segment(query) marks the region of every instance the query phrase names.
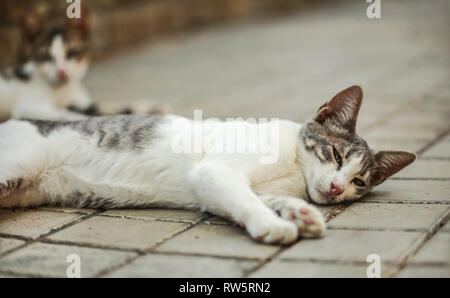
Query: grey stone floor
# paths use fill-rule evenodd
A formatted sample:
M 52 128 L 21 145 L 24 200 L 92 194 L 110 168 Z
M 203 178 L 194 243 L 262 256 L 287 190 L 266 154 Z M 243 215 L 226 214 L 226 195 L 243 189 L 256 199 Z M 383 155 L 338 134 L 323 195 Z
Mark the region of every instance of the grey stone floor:
M 360 115 L 358 132 L 376 149 L 406 149 L 420 154 L 417 162 L 385 183 L 364 199 L 353 204 L 321 208 L 327 219 L 329 229 L 325 237 L 319 240 L 301 240 L 289 247 L 259 244 L 251 240 L 242 229 L 222 219 L 204 213 L 178 210 L 79 210 L 47 207 L 25 210 L 0 210 L 0 277 L 23 276 L 65 276 L 68 254 L 78 254 L 81 258 L 82 277 L 313 277 L 366 277 L 367 256 L 374 253 L 380 255 L 383 277 L 450 277 L 450 228 L 447 222 L 450 215 L 450 83 L 449 79 L 450 31 L 448 1 L 416 1 L 382 1 L 382 19 L 370 21 L 365 15 L 366 1 L 354 1 L 333 3 L 284 18 L 221 26 L 167 40 L 158 44 L 144 45 L 120 54 L 93 66 L 86 82 L 94 97 L 105 101 L 149 98 L 172 105 L 177 113 L 191 117 L 194 109 L 202 109 L 205 117 L 279 117 L 300 121 L 309 120 L 320 105 L 338 91 L 353 84 L 361 84 L 365 92 L 365 100 Z

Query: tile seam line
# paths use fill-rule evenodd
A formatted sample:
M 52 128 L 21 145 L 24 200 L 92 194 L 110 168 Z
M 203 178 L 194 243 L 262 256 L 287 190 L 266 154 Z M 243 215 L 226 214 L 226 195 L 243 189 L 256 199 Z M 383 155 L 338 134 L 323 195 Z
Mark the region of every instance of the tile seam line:
M 263 260 L 257 265 L 253 268 L 245 272 L 242 277 L 244 277 L 245 278 L 261 269 L 274 260 L 283 252 L 293 246 L 297 244 L 299 241 L 297 241 L 287 246 L 283 246 L 278 249 L 272 254 L 267 258 Z M 353 203 L 342 203 L 337 206 L 331 210 L 327 212 L 324 216 L 325 221 L 328 222 L 333 218 L 337 216 L 342 213 L 342 211 L 352 204 Z
M 437 200 L 423 201 L 418 200 L 414 201 L 401 200 L 397 201 L 391 200 L 382 200 L 364 201 L 360 201 L 357 203 L 370 204 L 394 204 L 409 205 L 407 204 L 416 205 L 422 205 L 420 204 L 427 205 L 449 205 L 450 203 L 450 199 L 446 200 L 440 201 Z
M 94 216 L 94 214 L 90 214 L 88 215 L 80 215 L 80 217 L 73 220 L 54 229 L 52 229 L 48 232 L 41 235 L 36 238 L 32 238 L 28 240 L 24 240 L 26 241 L 24 244 L 17 247 L 11 250 L 10 250 L 3 254 L 0 254 L 0 258 L 2 258 L 18 250 L 29 246 L 35 243 L 43 242 L 41 241 L 47 238 L 46 237 L 50 236 L 56 233 L 88 219 Z
M 139 253 L 135 256 L 129 258 L 122 263 L 112 267 L 101 271 L 97 274 L 94 277 L 98 278 L 114 272 L 130 264 L 139 258 L 144 256 L 148 253 L 147 252 L 155 249 L 164 243 L 185 232 L 195 227 L 205 220 L 211 217 L 212 216 L 209 216 L 202 219 L 195 223 L 186 223 L 186 227 L 185 228 L 171 234 L 168 238 L 164 239 L 158 243 L 157 243 L 151 247 L 144 250 Z
M 218 259 L 233 260 L 254 261 L 260 261 L 263 259 L 255 257 L 236 256 L 212 254 L 198 253 L 183 252 L 161 251 L 148 251 L 144 254 L 147 255 L 145 256 L 154 254 L 161 255 L 168 255 L 182 256 L 199 257 L 206 257 Z
M 433 140 L 429 142 L 416 152 L 419 158 L 420 158 L 422 154 L 423 154 L 441 141 L 447 136 L 450 134 L 450 129 L 446 129 L 438 134 Z
M 434 235 L 440 231 L 446 224 L 450 218 L 450 208 L 448 208 L 439 216 L 427 230 L 424 234 L 420 235 L 403 253 L 396 261 L 397 265 L 390 268 L 383 274 L 383 277 L 393 277 L 396 275 L 406 267 L 411 259 L 432 239 Z
M 204 217 L 205 219 L 205 215 L 195 220 L 169 219 L 168 217 L 167 219 L 148 217 L 141 217 L 127 216 L 104 214 L 99 214 L 96 216 L 101 217 L 115 218 L 122 219 L 141 220 L 145 220 L 157 222 L 174 223 L 195 224 L 199 223 Z M 170 210 L 172 209 L 167 209 Z
M 329 229 L 327 230 L 335 230 L 356 231 L 371 231 L 378 232 L 376 231 L 383 232 L 406 232 L 408 233 L 412 232 L 416 232 L 423 233 L 428 231 L 428 229 L 426 228 L 415 228 L 417 229 L 411 228 L 381 228 L 361 227 L 357 227 L 337 226 L 332 226 L 327 228 Z

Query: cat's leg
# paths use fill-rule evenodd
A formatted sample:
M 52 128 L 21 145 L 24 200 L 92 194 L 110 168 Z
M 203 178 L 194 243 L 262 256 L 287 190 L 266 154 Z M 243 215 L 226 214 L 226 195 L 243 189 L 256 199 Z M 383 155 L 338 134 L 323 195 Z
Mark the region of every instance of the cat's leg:
M 139 100 L 133 100 L 122 102 L 100 102 L 95 104 L 96 115 L 114 115 L 121 114 L 144 115 L 162 115 L 169 114 L 171 110 L 169 106 L 165 104 L 159 104 L 154 101 L 147 99 L 141 99 Z
M 264 195 L 260 195 L 259 198 L 270 208 L 278 214 L 282 218 L 294 222 L 298 228 L 299 236 L 311 238 L 321 236 L 325 233 L 326 225 L 322 213 L 316 208 L 302 199 L 292 197 L 288 197 Z
M 37 103 L 31 100 L 20 100 L 13 108 L 11 117 L 14 119 L 31 119 L 54 120 L 71 121 L 82 120 L 88 118 L 84 115 L 76 112 L 71 111 L 55 106 L 49 102 L 44 101 Z
M 286 244 L 291 243 L 297 239 L 298 234 L 296 225 L 292 222 L 283 219 L 277 216 L 276 213 L 266 206 L 251 189 L 247 178 L 229 167 L 221 163 L 213 162 L 199 164 L 189 173 L 189 177 L 193 191 L 196 196 L 199 205 L 203 211 L 207 211 L 220 216 L 224 216 L 244 225 L 253 238 L 266 243 L 279 243 Z
M 22 121 L 11 120 L 0 125 L 0 207 L 25 207 L 37 205 L 44 203 L 36 191 L 41 177 L 46 168 L 52 165 L 48 161 L 45 141 L 31 125 Z

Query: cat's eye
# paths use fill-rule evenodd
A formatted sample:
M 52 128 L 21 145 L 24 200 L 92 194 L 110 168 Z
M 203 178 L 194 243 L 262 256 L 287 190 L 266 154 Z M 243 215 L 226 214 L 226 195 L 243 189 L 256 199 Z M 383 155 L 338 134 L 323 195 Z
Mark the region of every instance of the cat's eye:
M 77 49 L 70 49 L 68 50 L 66 55 L 68 59 L 75 58 L 79 57 L 81 54 L 81 50 Z
M 360 187 L 364 187 L 365 185 L 365 184 L 362 180 L 358 178 L 354 178 L 351 182 Z
M 343 165 L 342 164 L 342 159 L 338 152 L 337 151 L 335 147 L 333 147 L 333 154 L 335 159 L 339 166 Z

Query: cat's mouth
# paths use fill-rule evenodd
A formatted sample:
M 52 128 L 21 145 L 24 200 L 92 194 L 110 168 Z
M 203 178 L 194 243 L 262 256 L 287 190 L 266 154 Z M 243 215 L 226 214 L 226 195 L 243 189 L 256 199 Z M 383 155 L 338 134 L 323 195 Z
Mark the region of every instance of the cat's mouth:
M 51 80 L 51 84 L 54 88 L 58 88 L 64 86 L 69 82 L 69 78 L 67 77 L 63 78 L 58 78 L 52 81 Z
M 327 193 L 322 191 L 318 188 L 317 187 L 314 189 L 316 194 L 314 199 L 311 195 L 310 197 L 311 201 L 312 201 L 320 205 L 328 205 L 332 204 L 332 197 L 331 199 Z
M 310 200 L 320 205 L 335 205 L 340 203 L 341 201 L 342 200 L 337 200 L 337 197 L 335 196 L 329 196 L 331 195 L 327 192 L 322 191 L 318 188 L 315 188 L 315 191 L 317 195 L 314 199 L 310 196 Z

